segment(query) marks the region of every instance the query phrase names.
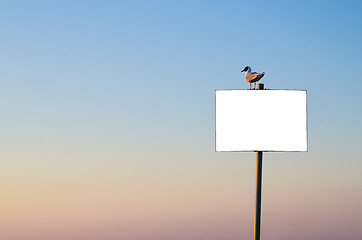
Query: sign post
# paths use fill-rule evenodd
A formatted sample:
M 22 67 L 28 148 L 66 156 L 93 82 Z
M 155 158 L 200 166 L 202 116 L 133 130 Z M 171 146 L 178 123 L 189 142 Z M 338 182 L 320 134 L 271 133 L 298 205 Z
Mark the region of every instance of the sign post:
M 256 176 L 255 197 L 255 203 L 254 224 L 254 240 L 260 240 L 261 219 L 261 203 L 262 183 L 262 160 L 263 152 L 261 151 L 257 151 L 256 154 Z M 258 90 L 263 90 L 264 88 L 264 84 L 258 84 Z
M 307 152 L 307 117 L 306 94 L 306 90 L 264 90 L 264 84 L 258 84 L 258 90 L 264 91 L 244 90 L 216 90 L 215 108 L 215 138 L 216 142 L 215 147 L 217 152 L 233 152 L 237 151 L 256 152 L 256 173 L 255 196 L 254 235 L 254 240 L 260 240 L 261 230 L 261 204 L 262 182 L 262 160 L 263 152 Z
M 262 180 L 262 158 L 263 152 L 259 150 L 256 154 L 256 178 L 255 197 L 255 204 L 254 223 L 254 240 L 260 240 L 261 212 L 261 200 Z

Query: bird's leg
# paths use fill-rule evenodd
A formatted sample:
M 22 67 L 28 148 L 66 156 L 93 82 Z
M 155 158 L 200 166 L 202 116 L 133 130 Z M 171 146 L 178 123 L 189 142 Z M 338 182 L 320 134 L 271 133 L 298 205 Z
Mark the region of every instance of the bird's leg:
M 254 90 L 256 90 L 256 81 L 254 84 Z
M 251 82 L 250 85 L 250 91 L 252 89 L 251 86 Z

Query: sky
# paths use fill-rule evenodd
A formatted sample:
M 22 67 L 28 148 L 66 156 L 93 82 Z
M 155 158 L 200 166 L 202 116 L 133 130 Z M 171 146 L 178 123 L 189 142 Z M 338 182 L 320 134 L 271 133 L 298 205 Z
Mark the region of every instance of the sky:
M 359 72 L 362 62 L 362 3 L 357 1 L 77 1 L 0 1 L 0 119 L 0 238 L 10 240 L 235 240 L 253 239 L 255 171 L 255 152 L 215 152 L 215 89 L 247 89 L 249 85 L 240 71 L 247 65 L 257 72 L 266 72 L 262 81 L 267 89 L 307 89 L 308 125 L 308 152 L 290 153 L 265 153 L 263 165 L 262 240 L 360 240 L 362 236 L 362 153 L 358 151 L 362 142 L 362 94 L 362 79 Z

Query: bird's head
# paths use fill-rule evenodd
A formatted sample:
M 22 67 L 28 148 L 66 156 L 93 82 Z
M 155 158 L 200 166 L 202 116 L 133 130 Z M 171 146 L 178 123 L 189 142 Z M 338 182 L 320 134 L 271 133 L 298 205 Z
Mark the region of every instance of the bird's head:
M 247 71 L 249 68 L 249 66 L 246 66 L 241 72 Z

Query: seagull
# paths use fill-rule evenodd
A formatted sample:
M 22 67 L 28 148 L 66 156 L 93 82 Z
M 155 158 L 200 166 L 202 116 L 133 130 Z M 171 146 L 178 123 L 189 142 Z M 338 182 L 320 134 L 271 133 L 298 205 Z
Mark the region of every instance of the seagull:
M 250 91 L 251 89 L 251 84 L 254 83 L 254 91 L 256 87 L 256 82 L 260 80 L 265 74 L 264 72 L 260 74 L 260 73 L 255 72 L 251 72 L 251 68 L 248 66 L 247 66 L 240 72 L 244 72 L 245 70 L 245 79 L 249 84 L 250 82 Z

